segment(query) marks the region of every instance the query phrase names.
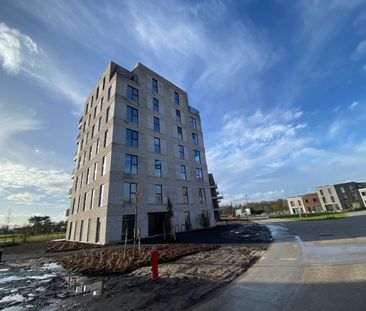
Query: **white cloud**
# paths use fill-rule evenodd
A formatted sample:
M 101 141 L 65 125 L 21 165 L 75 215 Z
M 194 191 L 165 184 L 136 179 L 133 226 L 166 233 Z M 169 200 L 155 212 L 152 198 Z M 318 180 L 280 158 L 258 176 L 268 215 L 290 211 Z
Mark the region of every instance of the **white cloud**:
M 349 107 L 349 110 L 353 111 L 359 104 L 359 102 L 358 101 L 354 101 Z
M 329 125 L 328 132 L 328 137 L 332 139 L 337 137 L 340 133 L 344 127 L 345 123 L 341 120 L 335 120 Z
M 22 192 L 30 192 L 29 188 L 34 189 L 33 195 L 38 195 L 40 192 L 45 195 L 62 198 L 67 198 L 68 191 L 71 185 L 71 175 L 62 170 L 52 170 L 26 166 L 22 164 L 17 164 L 7 160 L 0 159 L 0 188 L 10 191 L 17 194 L 20 191 L 25 190 Z
M 2 61 L 2 66 L 8 74 L 17 74 L 20 70 L 21 66 L 25 65 L 24 63 L 31 67 L 32 67 L 35 59 L 41 52 L 37 45 L 30 37 L 19 32 L 18 30 L 10 28 L 4 23 L 0 23 L 0 58 Z
M 361 57 L 366 54 L 366 40 L 362 40 L 357 46 L 354 52 L 353 52 L 351 57 L 355 60 Z
M 75 104 L 79 105 L 83 104 L 84 98 L 80 91 L 81 85 L 70 76 L 66 74 L 64 68 L 60 69 L 56 64 L 32 39 L 32 38 L 16 29 L 8 27 L 5 23 L 0 23 L 0 60 L 2 60 L 2 66 L 8 74 L 16 74 L 21 73 L 25 74 L 44 87 L 71 100 Z
M 33 193 L 26 191 L 27 192 L 16 193 L 12 194 L 7 197 L 7 200 L 13 203 L 18 204 L 31 204 L 41 201 L 39 200 L 43 197 L 42 195 Z

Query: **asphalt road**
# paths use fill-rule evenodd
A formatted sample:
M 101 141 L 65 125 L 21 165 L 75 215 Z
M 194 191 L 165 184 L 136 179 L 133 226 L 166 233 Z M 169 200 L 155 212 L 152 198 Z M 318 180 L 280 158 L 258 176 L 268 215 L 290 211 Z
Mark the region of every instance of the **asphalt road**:
M 195 306 L 194 310 L 268 310 L 318 310 L 366 310 L 366 215 L 358 216 L 335 220 L 301 222 L 297 221 L 275 222 L 265 221 L 272 231 L 274 240 L 264 256 L 249 270 L 219 292 L 215 296 Z

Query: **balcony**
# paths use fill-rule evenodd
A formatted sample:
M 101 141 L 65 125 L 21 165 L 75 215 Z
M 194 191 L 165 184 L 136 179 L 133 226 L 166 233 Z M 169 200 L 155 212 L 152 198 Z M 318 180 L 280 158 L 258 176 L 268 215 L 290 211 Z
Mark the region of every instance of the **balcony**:
M 198 116 L 199 116 L 199 111 L 191 106 L 189 105 L 188 104 L 189 111 L 194 114 Z
M 78 144 L 80 139 L 81 134 L 80 132 L 77 136 L 76 140 L 76 144 Z

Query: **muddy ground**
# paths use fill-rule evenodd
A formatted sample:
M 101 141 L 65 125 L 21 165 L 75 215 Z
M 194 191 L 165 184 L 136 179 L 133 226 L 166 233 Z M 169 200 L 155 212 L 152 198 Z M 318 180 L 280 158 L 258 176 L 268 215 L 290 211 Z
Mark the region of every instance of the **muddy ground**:
M 148 266 L 138 268 L 132 272 L 121 274 L 105 275 L 111 272 L 122 272 L 111 258 L 118 261 L 118 256 L 99 257 L 98 264 L 90 264 L 89 268 L 95 266 L 104 276 L 84 276 L 78 268 L 84 266 L 87 262 L 76 264 L 78 256 L 85 254 L 87 260 L 92 253 L 112 254 L 120 252 L 124 247 L 120 245 L 105 248 L 87 249 L 67 252 L 45 253 L 47 245 L 33 245 L 33 253 L 30 245 L 26 243 L 23 250 L 17 246 L 5 253 L 6 263 L 0 263 L 0 309 L 16 311 L 17 310 L 102 310 L 106 308 L 113 310 L 184 310 L 208 297 L 218 288 L 226 284 L 245 271 L 262 255 L 272 238 L 267 227 L 254 224 L 224 226 L 211 230 L 185 234 L 184 239 L 180 235 L 180 243 L 191 243 L 196 233 L 196 240 L 207 244 L 197 253 L 184 256 L 173 251 L 174 246 L 179 248 L 177 244 L 161 245 L 157 247 L 171 249 L 170 254 L 176 254 L 179 259 L 159 265 L 160 280 L 152 281 L 149 260 L 145 255 Z M 71 262 L 74 268 L 66 271 L 59 263 L 65 258 L 75 258 Z M 186 244 L 181 250 L 186 250 L 190 245 Z M 42 258 L 33 259 L 38 256 Z

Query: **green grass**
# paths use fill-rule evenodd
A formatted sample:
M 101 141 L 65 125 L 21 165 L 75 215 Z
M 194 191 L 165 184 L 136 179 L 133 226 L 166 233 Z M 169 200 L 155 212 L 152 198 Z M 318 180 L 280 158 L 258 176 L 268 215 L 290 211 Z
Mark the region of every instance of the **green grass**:
M 293 215 L 279 216 L 275 218 L 284 219 L 289 219 L 299 221 L 311 221 L 324 220 L 337 219 L 341 219 L 347 217 L 345 213 L 329 213 L 325 214 L 318 214 L 312 215 L 312 214 L 305 216 L 307 215 L 302 215 L 301 218 L 297 215 Z
M 44 234 L 32 235 L 26 236 L 26 240 L 24 240 L 24 236 L 20 234 L 10 234 L 6 235 L 6 241 L 9 242 L 20 243 L 27 242 L 44 241 L 56 239 L 60 239 L 65 238 L 65 233 L 52 233 L 50 234 Z M 0 243 L 5 242 L 5 234 L 0 234 Z

